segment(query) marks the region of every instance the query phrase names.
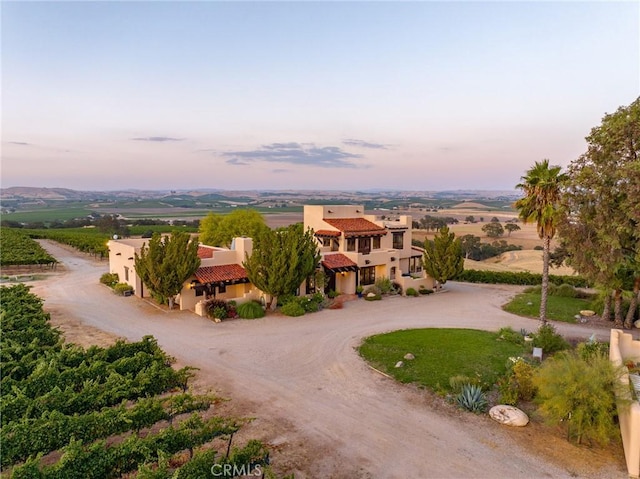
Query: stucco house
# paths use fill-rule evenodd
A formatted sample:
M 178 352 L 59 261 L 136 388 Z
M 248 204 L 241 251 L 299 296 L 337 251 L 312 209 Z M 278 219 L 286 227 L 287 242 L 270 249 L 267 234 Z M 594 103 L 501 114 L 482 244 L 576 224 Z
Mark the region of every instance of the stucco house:
M 205 315 L 202 303 L 209 298 L 215 298 L 227 300 L 234 300 L 238 303 L 260 298 L 263 294 L 251 284 L 242 265 L 246 255 L 250 255 L 252 251 L 252 239 L 240 237 L 234 239 L 230 248 L 213 247 L 201 244 L 198 248 L 198 255 L 202 261 L 196 273 L 184 283 L 182 290 L 175 300 L 181 310 L 192 310 L 201 315 Z M 111 273 L 118 273 L 120 281 L 131 285 L 134 289 L 134 294 L 139 297 L 146 297 L 150 296 L 142 282 L 135 272 L 134 262 L 135 254 L 139 254 L 142 247 L 149 240 L 145 239 L 114 239 L 109 242 L 109 268 Z
M 363 205 L 333 205 L 329 206 L 305 205 L 304 210 L 304 229 L 312 228 L 321 254 L 321 267 L 327 278 L 326 291 L 332 290 L 345 294 L 354 294 L 358 285 L 366 286 L 374 284 L 376 279 L 385 277 L 400 285 L 404 293 L 410 286 L 417 290 L 421 286 L 433 289 L 435 282 L 422 270 L 422 250 L 411 246 L 412 222 L 411 216 L 400 216 L 395 220 L 377 218 L 373 215 L 365 215 Z M 203 304 L 206 299 L 213 298 L 242 302 L 261 299 L 266 295 L 250 283 L 242 264 L 252 252 L 253 242 L 251 238 L 239 237 L 234 239 L 230 248 L 225 248 L 199 245 L 198 254 L 201 260 L 201 265 L 194 275 L 186 281 L 175 302 L 181 310 L 191 310 L 201 315 L 206 315 Z M 120 281 L 132 286 L 137 297 L 151 296 L 135 271 L 134 259 L 148 239 L 114 239 L 109 242 L 109 269 L 111 273 L 117 273 Z M 308 294 L 317 291 L 314 274 L 300 286 L 299 294 Z
M 433 289 L 435 281 L 425 273 L 422 267 L 423 251 L 411 245 L 412 233 L 412 216 L 403 215 L 393 220 L 364 214 L 364 207 L 360 205 L 304 205 L 304 228 L 313 230 L 322 256 L 321 264 L 327 276 L 328 282 L 327 288 L 341 293 L 354 294 L 358 285 L 366 286 L 374 284 L 377 278 L 386 277 L 399 284 L 405 292 L 409 286 L 417 290 L 422 286 Z M 307 292 L 314 285 L 307 283 Z

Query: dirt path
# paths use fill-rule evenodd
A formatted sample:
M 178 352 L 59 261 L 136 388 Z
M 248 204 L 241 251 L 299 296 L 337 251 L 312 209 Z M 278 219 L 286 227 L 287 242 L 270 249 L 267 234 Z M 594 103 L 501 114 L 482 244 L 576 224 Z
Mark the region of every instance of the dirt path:
M 282 471 L 295 472 L 295 478 L 457 478 L 626 477 L 621 457 L 605 457 L 590 463 L 588 451 L 570 445 L 550 434 L 535 434 L 536 428 L 508 429 L 486 418 L 457 412 L 432 395 L 394 382 L 369 369 L 354 350 L 365 336 L 386 331 L 420 327 L 463 327 L 494 330 L 506 325 L 531 330 L 537 326 L 535 321 L 507 314 L 499 308 L 518 288 L 447 283 L 449 292 L 417 298 L 394 297 L 379 302 L 351 301 L 341 310 L 327 310 L 298 318 L 273 315 L 259 320 L 215 323 L 188 312 L 163 312 L 135 297 L 116 297 L 97 280 L 108 268 L 107 263 L 88 259 L 55 244 L 44 242 L 46 249 L 64 264 L 65 271 L 53 278 L 33 283 L 33 292 L 45 299 L 45 308 L 54 312 L 55 322 L 73 329 L 73 323 L 88 326 L 89 335 L 104 330 L 106 339 L 121 336 L 133 341 L 152 333 L 164 349 L 185 364 L 200 367 L 199 387 L 210 387 L 233 400 L 225 406 L 235 412 L 257 418 L 244 433 L 267 441 L 276 451 L 272 458 Z M 586 338 L 592 333 L 608 340 L 608 330 L 568 324 L 558 325 L 561 331 Z M 88 339 L 81 328 L 75 332 L 77 340 Z

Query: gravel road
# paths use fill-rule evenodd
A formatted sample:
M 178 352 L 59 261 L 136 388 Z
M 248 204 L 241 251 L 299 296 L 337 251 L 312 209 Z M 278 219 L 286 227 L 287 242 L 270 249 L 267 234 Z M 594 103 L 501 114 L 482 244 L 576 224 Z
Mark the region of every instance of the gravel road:
M 499 308 L 519 288 L 447 283 L 447 292 L 416 298 L 393 297 L 378 302 L 350 301 L 340 310 L 327 310 L 297 318 L 274 315 L 253 321 L 237 320 L 217 324 L 188 312 L 165 312 L 136 297 L 116 297 L 97 280 L 108 269 L 107 262 L 98 262 L 50 242 L 41 243 L 64 265 L 65 272 L 43 281 L 34 282 L 33 292 L 45 299 L 45 308 L 132 341 L 152 333 L 167 352 L 179 359 L 180 363 L 199 367 L 201 376 L 234 401 L 243 401 L 256 419 L 253 429 L 270 428 L 269 443 L 282 448 L 301 448 L 300 464 L 291 464 L 297 478 L 503 478 L 576 477 L 576 473 L 560 464 L 542 459 L 521 446 L 522 441 L 513 441 L 513 431 L 488 419 L 436 406 L 432 398 L 415 388 L 402 386 L 370 369 L 354 351 L 364 336 L 397 329 L 431 327 L 457 327 L 496 330 L 503 326 L 533 330 L 538 326 L 535 321 L 510 315 Z M 561 324 L 557 328 L 564 333 L 586 338 L 593 333 L 608 341 L 608 330 Z M 607 478 L 627 477 L 623 470 L 607 470 Z

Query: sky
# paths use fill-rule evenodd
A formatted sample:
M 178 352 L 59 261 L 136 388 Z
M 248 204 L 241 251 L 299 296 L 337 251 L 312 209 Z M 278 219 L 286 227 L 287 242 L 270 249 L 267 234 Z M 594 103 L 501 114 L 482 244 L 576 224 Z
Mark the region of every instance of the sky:
M 467 189 L 513 190 L 526 170 L 543 158 L 564 168 L 586 150 L 585 138 L 606 114 L 632 102 L 640 95 L 640 2 L 507 1 L 497 2 L 265 1 L 15 2 L 1 1 L 1 186 L 62 187 L 83 190 L 154 189 L 308 189 L 347 190 L 386 189 L 423 191 Z

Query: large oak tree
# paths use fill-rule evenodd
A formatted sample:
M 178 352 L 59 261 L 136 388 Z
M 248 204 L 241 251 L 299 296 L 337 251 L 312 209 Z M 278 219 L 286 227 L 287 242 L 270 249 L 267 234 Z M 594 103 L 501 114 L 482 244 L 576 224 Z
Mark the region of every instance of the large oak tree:
M 612 291 L 615 299 L 615 326 L 622 326 L 622 290 L 633 290 L 632 303 L 624 322 L 624 327 L 630 327 L 636 313 L 640 282 L 640 97 L 628 106 L 621 107 L 614 113 L 604 115 L 601 125 L 592 129 L 587 138 L 587 151 L 568 167 L 569 182 L 563 200 L 565 215 L 560 231 L 565 243 L 570 263 L 577 271 L 608 291 Z
M 259 234 L 268 228 L 261 214 L 255 210 L 249 209 L 237 209 L 225 215 L 210 213 L 200 221 L 199 238 L 202 243 L 207 245 L 214 246 L 229 247 L 234 237 L 246 237 L 257 238 Z

